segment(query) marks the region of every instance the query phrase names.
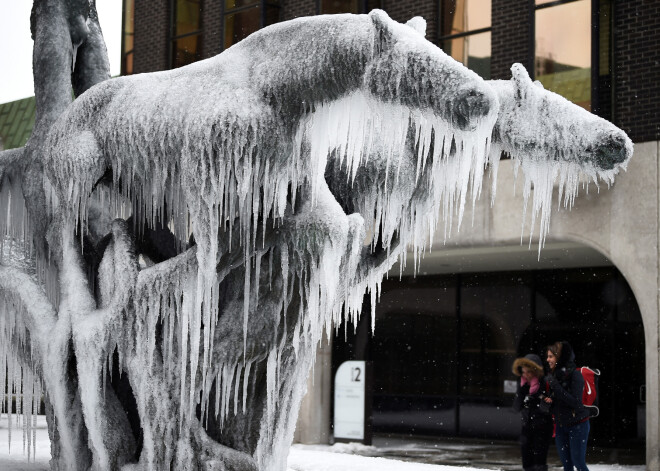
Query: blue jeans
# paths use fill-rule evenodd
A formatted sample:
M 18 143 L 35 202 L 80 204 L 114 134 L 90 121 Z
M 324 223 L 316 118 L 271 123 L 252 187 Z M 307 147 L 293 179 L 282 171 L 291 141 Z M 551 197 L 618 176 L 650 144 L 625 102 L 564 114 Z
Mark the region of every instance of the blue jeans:
M 586 456 L 587 442 L 590 429 L 590 423 L 589 420 L 569 427 L 556 426 L 556 445 L 559 456 L 565 471 L 573 471 L 574 467 L 579 471 L 588 471 L 586 463 Z

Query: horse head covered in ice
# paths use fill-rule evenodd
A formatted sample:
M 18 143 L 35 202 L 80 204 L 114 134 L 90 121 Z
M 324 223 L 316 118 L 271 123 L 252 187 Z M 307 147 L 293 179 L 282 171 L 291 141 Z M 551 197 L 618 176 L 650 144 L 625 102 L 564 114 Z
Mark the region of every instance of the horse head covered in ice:
M 80 96 L 52 127 L 45 144 L 46 189 L 51 211 L 47 240 L 61 280 L 60 299 L 51 294 L 51 324 L 39 337 L 44 346 L 32 350 L 32 363 L 43 373 L 55 434 L 53 467 L 64 469 L 284 469 L 298 409 L 322 330 L 359 313 L 365 288 L 376 294 L 381 278 L 407 246 L 422 247 L 440 215 L 460 217 L 467 195 L 477 198 L 492 139 L 507 150 L 520 140 L 505 140 L 506 123 L 524 121 L 515 113 L 503 114 L 510 86 L 492 86 L 441 52 L 413 29 L 390 20 L 382 11 L 365 15 L 340 15 L 300 19 L 265 28 L 212 59 L 169 72 L 124 77 L 101 83 Z M 46 296 L 15 299 L 10 304 L 45 315 Z M 373 246 L 365 245 L 366 233 L 374 227 Z M 130 214 L 129 221 L 111 219 Z
M 532 230 L 536 218 L 540 216 L 539 238 L 542 244 L 549 227 L 553 190 L 556 185 L 563 205 L 570 208 L 580 187 L 591 181 L 598 186 L 600 179 L 609 185 L 620 170 L 625 169 L 633 151 L 632 142 L 621 129 L 543 87 L 539 82 L 532 82 L 522 64 L 513 64 L 511 80 L 486 81 L 498 97 L 499 108 L 490 139 L 490 155 L 484 160 L 483 154 L 470 160 L 456 151 L 465 145 L 452 136 L 448 139 L 424 141 L 413 121 L 409 127 L 404 150 L 393 158 L 391 152 L 384 150 L 377 138 L 368 159 L 357 170 L 346 165 L 340 152 L 331 151 L 326 177 L 332 193 L 347 213 L 359 213 L 368 221 L 367 226 L 374 229 L 372 243 L 388 251 L 391 256 L 405 255 L 406 247 L 420 257 L 441 218 L 444 222 L 444 238 L 450 237 L 454 216 L 458 219 L 456 226 L 460 225 L 469 184 L 473 204 L 480 192 L 485 162 L 491 167 L 493 185 L 491 196 L 494 201 L 500 156 L 504 153 L 515 161 L 516 170 L 522 167 L 525 208 L 530 194 L 532 198 Z

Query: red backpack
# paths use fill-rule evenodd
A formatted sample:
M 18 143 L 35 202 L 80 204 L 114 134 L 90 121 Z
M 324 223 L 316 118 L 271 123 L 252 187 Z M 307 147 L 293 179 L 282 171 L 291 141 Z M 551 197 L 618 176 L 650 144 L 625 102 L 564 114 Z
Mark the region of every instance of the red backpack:
M 591 417 L 595 417 L 599 415 L 598 400 L 598 378 L 601 372 L 597 369 L 592 369 L 585 366 L 580 368 L 580 371 L 584 379 L 584 385 L 582 399 L 583 404 L 589 411 Z

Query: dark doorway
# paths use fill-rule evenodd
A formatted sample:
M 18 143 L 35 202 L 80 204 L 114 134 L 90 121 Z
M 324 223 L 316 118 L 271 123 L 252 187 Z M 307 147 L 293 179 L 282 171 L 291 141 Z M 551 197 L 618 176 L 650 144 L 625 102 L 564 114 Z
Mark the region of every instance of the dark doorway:
M 334 339 L 333 364 L 335 368 L 346 359 L 372 360 L 374 371 L 373 432 L 409 433 L 496 438 L 514 438 L 519 434 L 520 418 L 511 409 L 516 377 L 510 372 L 514 358 L 532 352 L 543 356 L 545 345 L 558 340 L 568 340 L 575 348 L 578 365 L 601 369 L 600 394 L 601 415 L 592 421 L 592 443 L 605 446 L 629 440 L 643 444 L 645 414 L 642 394 L 644 382 L 644 334 L 640 311 L 630 287 L 615 267 L 587 268 L 410 277 L 383 282 L 380 301 L 376 308 L 375 336 L 371 337 L 369 309 L 366 305 L 361 323 L 355 331 L 351 325 Z

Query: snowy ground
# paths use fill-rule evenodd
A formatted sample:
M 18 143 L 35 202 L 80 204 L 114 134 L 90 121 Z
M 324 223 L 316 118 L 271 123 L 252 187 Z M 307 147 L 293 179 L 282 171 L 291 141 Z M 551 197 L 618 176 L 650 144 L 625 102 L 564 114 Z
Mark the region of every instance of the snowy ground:
M 316 446 L 294 445 L 291 450 L 288 461 L 289 471 L 450 471 L 473 471 L 484 469 L 465 466 L 449 466 L 406 462 L 378 457 L 362 456 L 370 454 L 379 454 L 385 450 L 380 448 L 349 444 L 336 444 L 332 446 Z M 7 419 L 4 415 L 0 421 L 0 470 L 7 471 L 49 471 L 48 463 L 50 456 L 50 446 L 44 416 L 39 416 L 36 432 L 36 453 L 33 460 L 28 463 L 23 451 L 22 428 L 12 428 L 11 454 L 9 451 Z M 597 465 L 589 464 L 590 471 L 642 471 L 645 466 Z M 407 449 L 414 451 L 414 444 Z

